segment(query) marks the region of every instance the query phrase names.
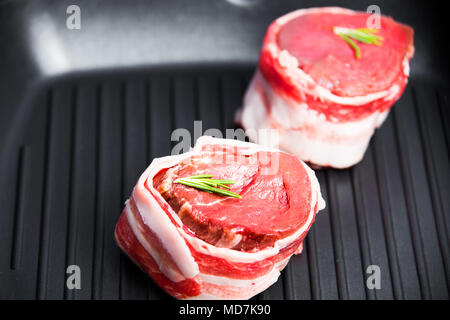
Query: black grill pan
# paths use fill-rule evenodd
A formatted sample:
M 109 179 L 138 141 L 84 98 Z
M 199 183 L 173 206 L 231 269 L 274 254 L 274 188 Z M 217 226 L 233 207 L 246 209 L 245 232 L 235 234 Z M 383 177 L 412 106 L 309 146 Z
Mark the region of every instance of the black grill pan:
M 114 240 L 113 230 L 126 200 L 140 174 L 154 158 L 169 154 L 174 143 L 169 140 L 173 129 L 185 128 L 193 132 L 194 120 L 203 120 L 203 128 L 234 128 L 233 117 L 254 70 L 261 39 L 269 22 L 277 16 L 296 8 L 328 4 L 327 2 L 287 1 L 274 2 L 261 0 L 246 6 L 237 6 L 226 1 L 198 1 L 173 19 L 173 29 L 159 23 L 183 7 L 182 1 L 164 2 L 137 1 L 128 7 L 116 1 L 79 1 L 86 22 L 77 34 L 66 30 L 64 24 L 66 3 L 62 1 L 11 1 L 0 5 L 1 27 L 1 84 L 0 223 L 0 299 L 166 299 L 170 298 L 121 253 Z M 410 24 L 416 29 L 416 55 L 410 83 L 383 126 L 375 134 L 363 161 L 349 170 L 324 170 L 316 172 L 328 207 L 319 213 L 305 241 L 303 254 L 292 258 L 278 282 L 255 299 L 448 299 L 450 286 L 450 186 L 449 85 L 445 73 L 444 50 L 434 50 L 425 34 L 432 26 L 423 22 L 423 13 L 432 20 L 437 15 L 422 2 L 404 12 L 401 5 L 379 2 L 382 11 Z M 39 57 L 41 53 L 28 32 L 32 15 L 40 17 L 46 44 L 59 51 L 67 63 L 62 71 L 46 69 Z M 80 265 L 82 273 L 82 290 L 67 290 L 65 268 L 72 264 Z M 381 290 L 368 290 L 366 283 L 368 265 L 378 265 L 381 270 Z M 163 44 L 171 50 L 177 47 L 164 37 L 180 42 L 186 28 L 193 47 L 164 55 Z M 348 1 L 341 5 L 362 10 L 370 4 L 353 4 Z M 215 17 L 217 25 L 211 27 L 209 37 L 202 31 Z M 123 50 L 123 43 L 136 45 Z M 64 23 L 52 29 L 47 25 Z

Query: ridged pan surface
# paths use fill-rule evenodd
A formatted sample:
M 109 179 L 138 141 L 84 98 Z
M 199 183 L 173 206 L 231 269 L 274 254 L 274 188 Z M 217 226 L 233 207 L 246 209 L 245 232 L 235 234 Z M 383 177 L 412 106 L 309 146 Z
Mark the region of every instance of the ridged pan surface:
M 113 231 L 124 204 L 140 174 L 154 158 L 169 154 L 175 142 L 171 142 L 171 132 L 177 128 L 185 128 L 193 133 L 194 120 L 202 120 L 203 131 L 209 128 L 234 128 L 233 118 L 235 110 L 240 107 L 243 94 L 252 74 L 251 68 L 223 70 L 219 67 L 204 71 L 190 70 L 149 72 L 139 76 L 92 76 L 87 79 L 70 77 L 45 85 L 32 100 L 31 113 L 23 127 L 23 137 L 9 156 L 7 169 L 2 174 L 0 189 L 2 212 L 0 216 L 0 299 L 165 299 L 170 298 L 127 258 L 121 253 L 114 240 Z M 384 125 L 375 134 L 363 161 L 349 170 L 324 170 L 316 172 L 328 207 L 319 213 L 306 239 L 303 254 L 293 257 L 277 282 L 255 299 L 448 299 L 450 284 L 450 198 L 449 131 L 450 125 L 448 88 L 433 87 L 412 78 L 403 96 L 393 109 Z M 80 266 L 82 274 L 80 290 L 67 290 L 66 285 L 66 267 L 73 264 Z M 368 265 L 379 265 L 381 273 L 381 290 L 369 290 L 366 285 Z

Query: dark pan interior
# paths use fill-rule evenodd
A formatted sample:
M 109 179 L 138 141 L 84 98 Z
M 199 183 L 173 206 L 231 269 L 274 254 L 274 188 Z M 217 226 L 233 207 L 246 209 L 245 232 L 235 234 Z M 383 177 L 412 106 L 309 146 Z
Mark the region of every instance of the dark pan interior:
M 140 174 L 153 158 L 169 154 L 174 142 L 170 141 L 171 131 L 177 128 L 186 128 L 192 132 L 194 120 L 203 120 L 203 128 L 234 128 L 233 117 L 253 72 L 262 35 L 271 19 L 295 8 L 314 5 L 309 2 L 282 1 L 262 7 L 229 7 L 225 0 L 208 8 L 205 1 L 199 1 L 184 14 L 216 14 L 220 8 L 223 21 L 249 27 L 240 37 L 245 39 L 250 31 L 259 30 L 254 41 L 243 48 L 233 46 L 236 40 L 224 40 L 230 52 L 202 52 L 202 61 L 192 58 L 189 48 L 183 63 L 182 52 L 157 59 L 150 54 L 141 58 L 146 61 L 127 66 L 122 64 L 126 59 L 117 52 L 101 51 L 110 65 L 94 68 L 97 56 L 88 45 L 86 54 L 92 59 L 71 57 L 68 49 L 69 70 L 53 73 L 44 69 L 34 57 L 40 54 L 28 46 L 29 40 L 10 42 L 11 38 L 2 28 L 0 42 L 2 48 L 23 48 L 14 55 L 9 49 L 1 51 L 0 62 L 6 71 L 0 75 L 2 108 L 0 187 L 0 299 L 163 299 L 171 298 L 160 289 L 121 252 L 114 242 L 113 230 L 126 200 Z M 319 213 L 306 239 L 303 253 L 292 258 L 278 282 L 255 299 L 448 299 L 450 286 L 450 135 L 450 101 L 448 81 L 443 70 L 445 62 L 421 47 L 413 74 L 404 95 L 396 104 L 384 125 L 375 134 L 363 161 L 349 170 L 322 170 L 317 173 L 327 208 Z M 61 9 L 64 14 L 65 2 L 53 5 L 46 1 L 37 1 L 32 5 L 25 1 L 4 4 L 0 15 L 9 16 L 4 25 L 21 22 L 25 29 L 24 13 L 47 12 L 50 20 Z M 80 265 L 82 272 L 82 290 L 66 290 L 66 267 L 72 264 Z M 381 290 L 369 290 L 366 286 L 366 267 L 375 264 L 381 268 Z M 380 3 L 412 23 L 420 36 L 429 26 L 417 18 L 413 8 L 410 16 L 400 12 L 401 6 Z M 98 0 L 97 6 L 81 1 L 81 7 L 102 9 L 103 16 L 117 17 L 121 5 L 113 0 L 109 6 Z M 156 1 L 148 5 L 153 15 L 162 14 L 168 6 Z M 137 0 L 138 6 L 129 9 L 134 15 L 148 6 Z M 149 44 L 153 41 L 151 33 L 139 41 Z M 75 43 L 62 43 L 72 49 L 80 45 L 75 38 Z M 365 5 L 351 6 L 348 1 L 346 6 L 364 10 Z M 120 28 L 132 29 L 132 20 Z M 163 29 L 159 33 L 169 37 L 171 31 Z M 181 1 L 174 1 L 173 6 L 181 8 Z M 93 34 L 77 35 L 88 39 Z M 137 18 L 136 25 L 146 24 Z

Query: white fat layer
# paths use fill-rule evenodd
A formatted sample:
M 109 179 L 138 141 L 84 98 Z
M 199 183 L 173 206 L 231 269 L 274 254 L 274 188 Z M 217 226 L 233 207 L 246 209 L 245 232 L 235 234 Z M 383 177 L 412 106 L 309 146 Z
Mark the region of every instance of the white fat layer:
M 154 176 L 163 169 L 172 167 L 184 159 L 201 153 L 202 147 L 206 145 L 226 145 L 246 148 L 246 154 L 252 154 L 259 151 L 266 151 L 279 152 L 279 150 L 242 141 L 203 136 L 199 138 L 194 149 L 184 154 L 176 155 L 155 159 L 141 176 L 133 192 L 133 197 L 140 214 L 144 222 L 155 234 L 172 257 L 185 278 L 193 278 L 199 274 L 199 269 L 185 241 L 189 243 L 196 251 L 216 257 L 225 259 L 231 262 L 251 263 L 263 260 L 279 253 L 280 249 L 286 247 L 307 231 L 313 220 L 315 212 L 315 208 L 317 201 L 319 210 L 323 208 L 325 203 L 321 196 L 318 182 L 313 171 L 303 163 L 310 179 L 312 192 L 311 207 L 307 222 L 292 235 L 277 241 L 273 247 L 254 252 L 242 252 L 226 248 L 218 248 L 184 231 L 182 222 L 178 215 L 167 204 L 168 212 L 176 224 L 172 223 L 166 212 L 159 205 L 154 196 L 164 203 L 164 199 L 153 186 L 152 181 Z
M 224 277 L 200 273 L 199 277 L 203 281 L 212 284 L 222 286 L 228 286 L 244 288 L 255 286 L 261 283 L 265 283 L 269 282 L 275 272 L 279 270 L 279 266 L 287 263 L 291 256 L 288 257 L 279 262 L 268 272 L 262 276 L 252 279 L 235 279 L 227 277 Z
M 130 208 L 129 201 L 127 201 L 125 210 L 128 223 L 131 229 L 139 242 L 152 257 L 158 266 L 159 270 L 167 276 L 171 281 L 177 282 L 181 281 L 185 279 L 179 272 L 167 266 L 167 264 L 164 264 L 161 258 L 159 251 L 153 247 L 151 243 L 147 241 L 141 229 L 132 213 Z
M 331 166 L 337 168 L 344 168 L 352 166 L 361 160 L 375 129 L 381 125 L 387 117 L 389 110 L 382 112 L 375 112 L 368 117 L 357 121 L 337 122 L 327 120 L 323 115 L 311 109 L 305 103 L 299 104 L 285 97 L 279 96 L 268 84 L 258 71 L 255 75 L 247 91 L 244 101 L 244 108 L 241 114 L 241 122 L 244 128 L 254 130 L 248 130 L 250 139 L 255 142 L 270 145 L 270 141 L 263 140 L 259 136 L 251 134 L 259 129 L 271 129 L 275 123 L 277 128 L 282 125 L 282 131 L 278 129 L 280 148 L 297 156 L 299 159 L 323 166 Z M 267 113 L 265 103 L 261 94 L 265 95 L 270 104 L 271 112 Z
M 409 61 L 408 57 L 404 57 L 406 58 L 404 59 L 402 64 L 403 66 L 403 72 L 406 77 L 409 77 L 410 73 L 410 68 Z
M 281 271 L 286 265 L 289 262 L 290 256 L 289 257 L 279 262 L 265 275 L 259 278 L 252 280 L 234 280 L 232 281 L 228 278 L 217 279 L 201 274 L 200 276 L 206 283 L 219 285 L 221 289 L 217 289 L 212 292 L 208 290 L 197 296 L 188 298 L 188 300 L 215 300 L 219 299 L 236 300 L 241 300 L 248 299 L 265 290 L 277 281 Z M 231 289 L 234 294 L 229 294 L 227 289 Z
M 284 69 L 285 74 L 292 80 L 301 91 L 321 100 L 339 104 L 357 106 L 366 104 L 382 98 L 393 96 L 395 91 L 399 88 L 394 85 L 387 89 L 361 96 L 348 97 L 344 97 L 333 94 L 329 89 L 319 85 L 306 73 L 300 68 L 298 68 L 298 60 L 287 51 L 280 48 L 277 43 L 268 43 L 267 46 L 271 55 L 275 58 Z M 337 7 L 325 7 L 321 8 L 301 9 L 287 14 L 279 18 L 275 22 L 279 29 L 291 20 L 305 14 L 322 13 L 341 13 L 350 15 L 359 14 L 359 12 Z M 414 49 L 410 48 L 402 61 L 404 75 L 409 75 L 409 61 L 412 56 Z
M 153 196 L 149 192 L 145 186 L 147 179 L 149 170 L 148 168 L 140 178 L 133 191 L 132 195 L 142 219 L 144 223 L 148 226 L 161 242 L 162 245 L 169 253 L 185 278 L 194 278 L 199 272 L 198 266 L 184 240 L 179 234 L 176 227 L 165 213 Z

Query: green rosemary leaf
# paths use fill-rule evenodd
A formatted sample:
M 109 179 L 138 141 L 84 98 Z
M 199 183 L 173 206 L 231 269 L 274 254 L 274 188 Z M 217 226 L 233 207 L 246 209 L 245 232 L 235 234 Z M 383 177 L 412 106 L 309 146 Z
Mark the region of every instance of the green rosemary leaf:
M 225 188 L 230 190 L 232 188 L 230 186 L 223 184 L 218 184 L 218 186 Z
M 242 196 L 238 194 L 231 191 L 226 190 L 218 188 L 212 188 L 214 189 L 213 192 L 226 196 L 228 196 L 240 199 L 242 198 Z
M 353 40 L 348 37 L 349 36 L 343 35 L 338 35 L 344 40 L 354 49 L 356 58 L 359 59 L 361 55 L 361 53 L 360 49 Z
M 210 181 L 206 179 L 194 179 L 197 180 L 200 182 L 213 187 L 217 187 L 218 184 L 214 182 Z
M 333 32 L 340 37 L 350 45 L 355 52 L 355 55 L 358 60 L 361 56 L 361 51 L 359 47 L 353 40 L 363 43 L 368 44 L 373 44 L 378 46 L 382 46 L 383 37 L 375 34 L 379 32 L 377 29 L 365 28 L 359 28 L 355 29 L 340 27 L 333 27 Z
M 173 182 L 196 188 L 200 190 L 212 193 L 220 194 L 220 195 L 233 197 L 241 199 L 242 196 L 234 192 L 230 191 L 231 187 L 228 186 L 228 184 L 235 184 L 236 182 L 232 180 L 228 180 L 212 179 L 213 175 L 203 174 L 205 175 L 196 175 L 184 178 L 179 178 Z M 225 188 L 225 189 L 218 188 L 220 187 Z
M 203 183 L 195 182 L 195 179 L 191 180 L 187 179 L 178 179 L 174 181 L 175 183 L 184 184 L 184 185 L 200 189 L 201 190 L 208 191 L 212 193 L 213 191 L 213 187 L 210 186 Z

